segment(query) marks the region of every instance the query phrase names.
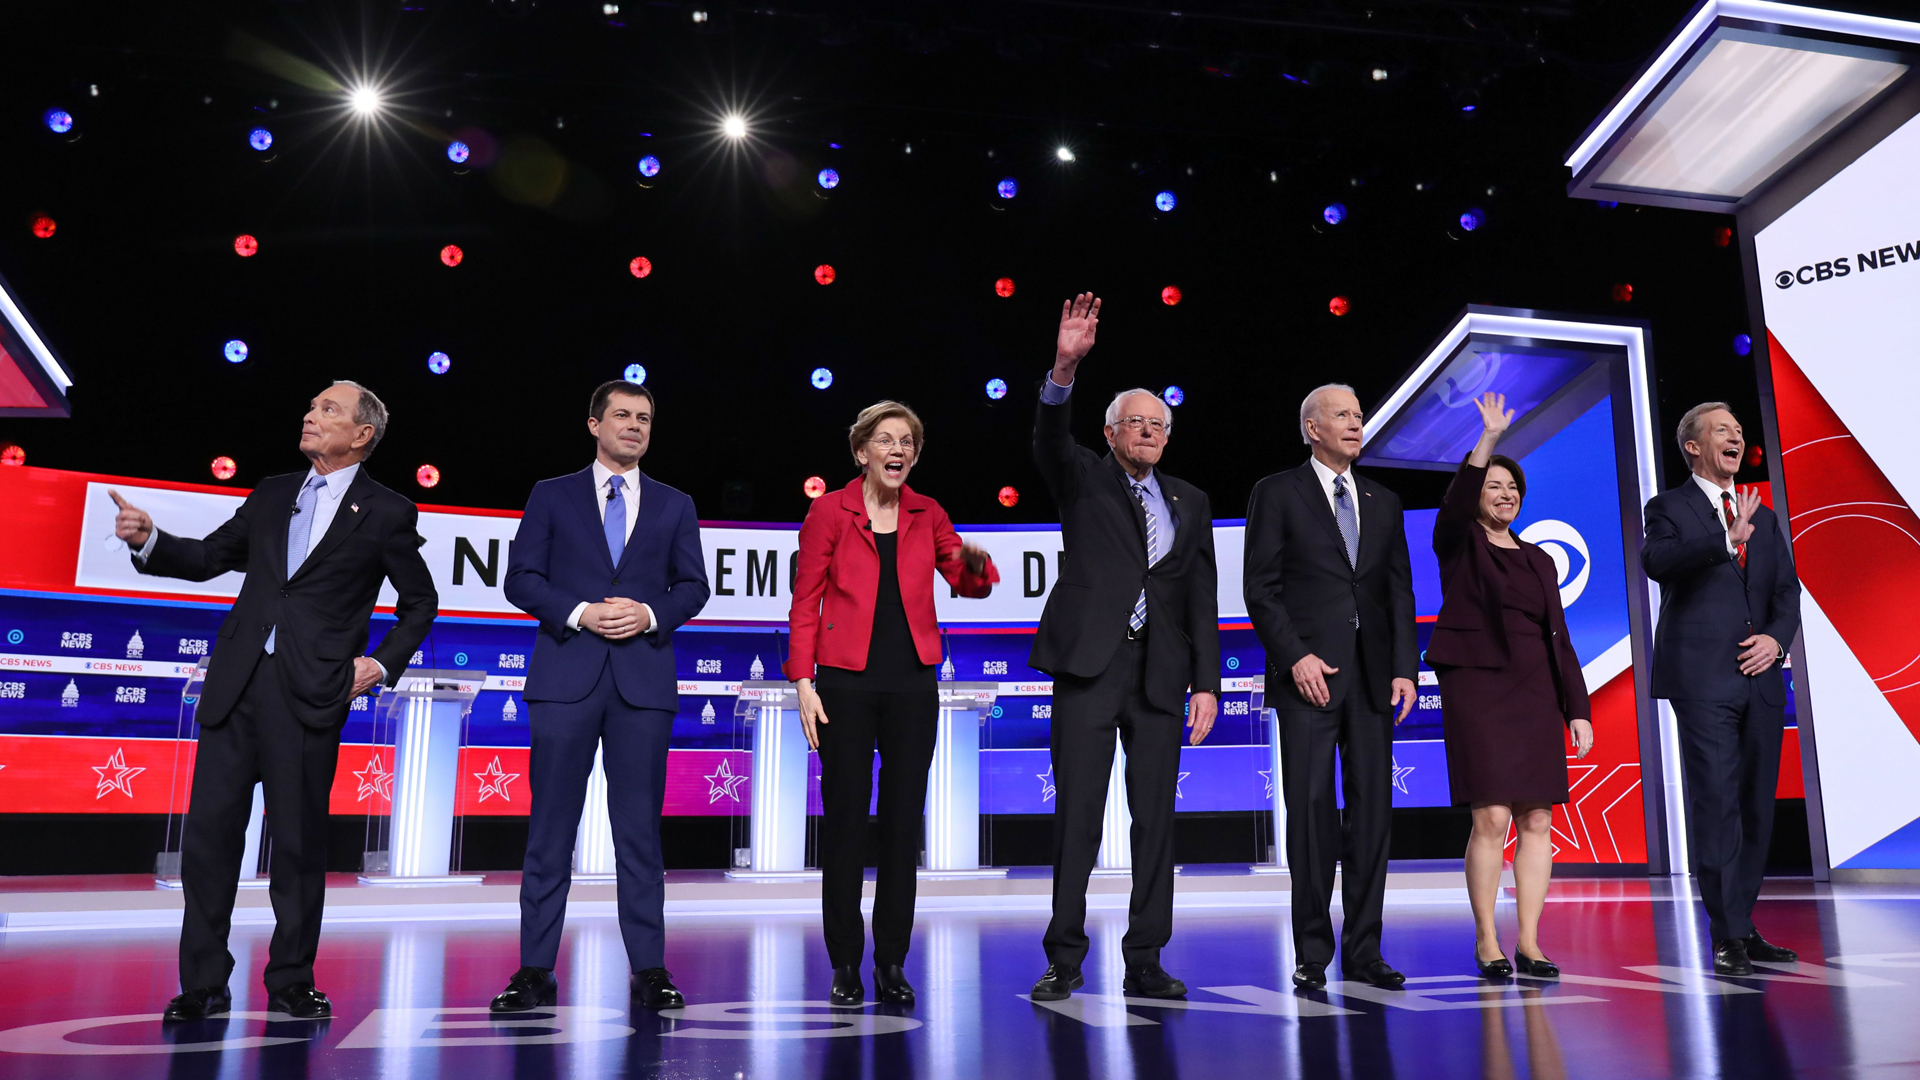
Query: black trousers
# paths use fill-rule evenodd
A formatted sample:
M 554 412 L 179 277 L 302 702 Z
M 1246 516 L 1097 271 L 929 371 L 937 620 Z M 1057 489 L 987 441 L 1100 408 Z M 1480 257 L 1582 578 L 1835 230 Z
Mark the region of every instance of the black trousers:
M 1784 706 L 1765 703 L 1750 680 L 1746 700 L 1737 702 L 1670 701 L 1676 715 L 1687 801 L 1692 864 L 1709 918 L 1713 941 L 1747 937 L 1755 932 L 1751 916 L 1761 887 L 1770 843 L 1784 724 Z
M 818 728 L 823 818 L 819 839 L 824 936 L 834 967 L 857 966 L 863 958 L 866 934 L 861 909 L 869 805 L 873 803 L 873 756 L 877 747 L 881 758 L 877 812 L 880 836 L 873 924 L 875 966 L 902 965 L 910 947 L 929 771 L 937 738 L 938 691 L 881 692 L 825 688 L 818 691 L 829 722 Z
M 272 838 L 269 894 L 276 920 L 263 981 L 270 994 L 300 983 L 311 984 L 323 912 L 330 794 L 335 774 L 345 708 L 339 722 L 319 730 L 294 719 L 287 705 L 278 660 L 263 655 L 233 711 L 222 725 L 202 729 L 198 743 L 190 802 L 182 837 L 182 878 L 185 904 L 179 956 L 182 988 L 190 990 L 227 985 L 235 962 L 227 947 L 255 782 L 261 783 Z
M 1100 846 L 1116 733 L 1126 753 L 1125 781 L 1131 815 L 1132 888 L 1128 929 L 1121 944 L 1127 965 L 1155 963 L 1171 935 L 1173 906 L 1173 830 L 1183 718 L 1149 703 L 1143 685 L 1147 654 L 1144 640 L 1122 644 L 1107 669 L 1095 678 L 1057 677 L 1054 684 L 1051 751 L 1055 798 L 1052 918 L 1043 941 L 1050 963 L 1081 966 L 1089 946 L 1085 931 L 1086 889 Z
M 1380 958 L 1380 941 L 1392 812 L 1392 720 L 1390 714 L 1376 710 L 1365 690 L 1367 677 L 1363 669 L 1337 678 L 1353 678 L 1338 706 L 1329 710 L 1277 708 L 1286 812 L 1286 845 L 1292 888 L 1292 918 L 1297 962 L 1330 963 L 1335 945 L 1330 908 L 1337 862 L 1341 871 L 1343 912 L 1340 955 L 1344 966 L 1354 970 Z M 1336 747 L 1345 799 L 1344 817 L 1337 805 L 1334 784 Z M 1269 678 L 1292 679 L 1288 671 L 1269 672 Z

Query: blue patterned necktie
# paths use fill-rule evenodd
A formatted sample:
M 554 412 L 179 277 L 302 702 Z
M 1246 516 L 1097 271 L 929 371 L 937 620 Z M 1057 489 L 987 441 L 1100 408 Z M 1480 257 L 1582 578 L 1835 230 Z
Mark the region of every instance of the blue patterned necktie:
M 616 474 L 609 477 L 610 493 L 605 505 L 603 527 L 610 556 L 614 566 L 619 567 L 625 544 L 625 523 L 626 513 L 623 493 L 624 479 L 621 475 Z
M 1333 487 L 1337 524 L 1343 539 L 1346 556 L 1350 566 L 1357 565 L 1357 517 L 1353 501 L 1348 492 L 1344 476 L 1336 476 Z
M 287 547 L 287 578 L 293 577 L 303 563 L 309 551 L 313 523 L 316 511 L 318 489 L 327 482 L 320 475 L 309 478 L 297 497 L 295 509 L 289 520 Z M 274 653 L 277 634 L 277 626 L 270 634 L 265 646 L 265 652 L 270 655 Z
M 1146 490 L 1144 484 L 1132 481 L 1131 488 L 1144 513 L 1148 562 L 1149 567 L 1160 560 L 1160 549 L 1157 530 L 1157 517 L 1147 505 L 1145 497 Z M 1136 632 L 1142 629 L 1146 620 L 1146 596 L 1144 587 L 1137 598 L 1129 619 L 1129 627 Z

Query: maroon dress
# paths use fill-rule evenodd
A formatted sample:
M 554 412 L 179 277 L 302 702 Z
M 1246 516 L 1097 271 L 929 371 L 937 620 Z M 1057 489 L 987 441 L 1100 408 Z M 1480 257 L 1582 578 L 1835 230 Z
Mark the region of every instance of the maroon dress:
M 1530 543 L 1511 550 L 1488 543 L 1498 575 L 1486 585 L 1498 589 L 1509 662 L 1499 667 L 1456 667 L 1437 665 L 1451 794 L 1454 804 L 1564 803 L 1569 799 L 1561 689 L 1556 680 L 1550 616 L 1558 598 L 1547 596 L 1544 583 L 1558 579 L 1550 557 Z

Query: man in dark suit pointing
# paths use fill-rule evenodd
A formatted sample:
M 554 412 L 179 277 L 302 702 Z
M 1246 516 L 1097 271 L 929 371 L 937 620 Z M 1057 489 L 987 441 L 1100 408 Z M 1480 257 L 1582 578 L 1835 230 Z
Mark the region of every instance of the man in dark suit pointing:
M 196 716 L 201 731 L 181 851 L 185 909 L 180 947 L 182 993 L 167 1006 L 166 1020 L 195 1020 L 229 1010 L 233 959 L 226 947 L 255 782 L 261 783 L 272 837 L 270 896 L 277 920 L 264 975 L 269 1010 L 308 1020 L 330 1016 L 330 1001 L 314 985 L 313 969 L 323 913 L 329 801 L 342 731 L 352 700 L 378 683 L 395 684 L 437 615 L 437 593 L 422 555 L 416 505 L 374 481 L 362 466 L 387 429 L 388 410 L 372 392 L 352 381 L 338 381 L 314 398 L 303 422 L 299 447 L 312 463 L 307 471 L 263 479 L 231 519 L 201 541 L 176 537 L 156 529 L 149 515 L 110 491 L 118 506 L 115 534 L 130 545 L 138 572 L 202 582 L 234 570 L 246 572 L 239 596 L 218 632 Z M 367 656 L 368 624 L 383 580 L 397 589 L 396 624 Z

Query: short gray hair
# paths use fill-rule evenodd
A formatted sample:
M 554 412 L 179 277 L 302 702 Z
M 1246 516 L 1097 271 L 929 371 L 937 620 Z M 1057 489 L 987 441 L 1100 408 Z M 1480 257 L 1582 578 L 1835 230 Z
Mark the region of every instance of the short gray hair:
M 1173 423 L 1173 414 L 1172 409 L 1161 395 L 1150 389 L 1137 387 L 1116 394 L 1106 409 L 1104 423 L 1110 427 L 1119 421 L 1121 405 L 1127 399 L 1135 395 L 1144 394 L 1153 398 L 1161 404 L 1165 418 L 1166 431 L 1170 433 Z
M 1315 388 L 1306 395 L 1302 402 L 1300 412 L 1300 432 L 1303 443 L 1311 445 L 1311 440 L 1308 435 L 1307 422 L 1317 412 L 1321 395 L 1330 390 L 1342 390 L 1355 395 L 1357 400 L 1357 393 L 1350 385 L 1338 383 L 1328 383 Z
M 1698 404 L 1687 411 L 1680 420 L 1676 430 L 1676 441 L 1684 459 L 1691 470 L 1695 458 L 1686 451 L 1686 444 L 1699 438 L 1702 418 L 1708 413 L 1718 410 L 1726 411 L 1732 416 L 1733 410 L 1728 403 L 1720 401 L 1711 401 Z
M 372 425 L 373 435 L 363 451 L 362 460 L 370 458 L 374 449 L 384 436 L 389 422 L 389 412 L 381 399 L 364 385 L 352 380 L 336 379 L 331 385 L 347 385 L 357 390 L 359 396 L 354 419 L 355 425 Z

